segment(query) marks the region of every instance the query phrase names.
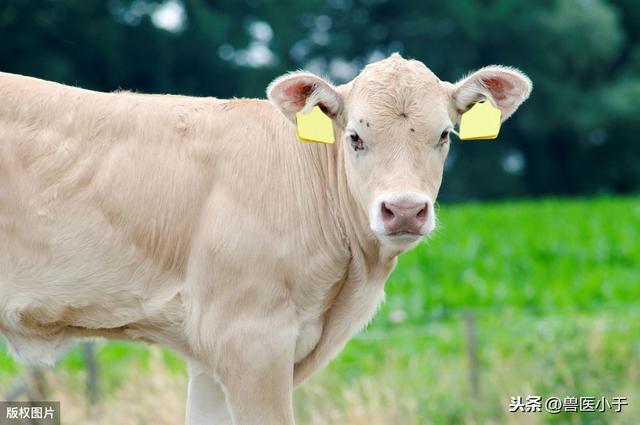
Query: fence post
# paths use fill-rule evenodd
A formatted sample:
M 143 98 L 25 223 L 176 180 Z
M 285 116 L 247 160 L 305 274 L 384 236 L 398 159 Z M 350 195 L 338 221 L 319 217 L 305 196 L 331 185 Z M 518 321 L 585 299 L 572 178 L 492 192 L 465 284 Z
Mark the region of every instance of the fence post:
M 96 354 L 95 343 L 94 341 L 90 341 L 83 344 L 84 358 L 87 376 L 87 386 L 88 404 L 90 409 L 98 403 L 100 397 L 99 382 L 99 367 Z

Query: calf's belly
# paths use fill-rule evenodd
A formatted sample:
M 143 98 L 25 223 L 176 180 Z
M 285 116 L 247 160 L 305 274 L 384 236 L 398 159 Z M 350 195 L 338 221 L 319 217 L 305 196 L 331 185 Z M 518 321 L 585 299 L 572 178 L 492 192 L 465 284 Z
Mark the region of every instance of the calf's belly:
M 104 223 L 99 216 L 86 211 L 84 216 L 72 214 L 63 217 L 30 224 L 26 218 L 22 223 L 15 221 L 11 227 L 0 227 L 0 333 L 4 335 L 15 355 L 28 362 L 52 363 L 63 344 L 73 337 L 97 336 L 110 338 L 139 340 L 161 344 L 183 352 L 187 351 L 183 328 L 184 312 L 182 298 L 182 278 L 165 270 L 143 254 L 114 228 Z

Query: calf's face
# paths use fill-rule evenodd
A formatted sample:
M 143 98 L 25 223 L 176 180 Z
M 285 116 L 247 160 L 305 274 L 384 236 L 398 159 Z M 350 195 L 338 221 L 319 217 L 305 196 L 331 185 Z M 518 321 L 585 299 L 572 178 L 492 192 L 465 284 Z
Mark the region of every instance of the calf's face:
M 370 228 L 380 242 L 404 250 L 433 231 L 436 223 L 434 204 L 441 184 L 444 163 L 449 149 L 449 135 L 462 114 L 479 101 L 489 101 L 501 110 L 504 122 L 531 93 L 531 81 L 518 70 L 495 66 L 483 68 L 454 84 L 440 81 L 426 66 L 416 60 L 406 60 L 394 53 L 390 58 L 369 65 L 352 81 L 338 88 L 313 74 L 303 73 L 288 74 L 275 80 L 268 89 L 268 97 L 291 120 L 295 123 L 295 112 L 318 105 L 332 118 L 341 138 L 338 142 L 344 151 L 347 181 L 353 197 L 368 217 Z

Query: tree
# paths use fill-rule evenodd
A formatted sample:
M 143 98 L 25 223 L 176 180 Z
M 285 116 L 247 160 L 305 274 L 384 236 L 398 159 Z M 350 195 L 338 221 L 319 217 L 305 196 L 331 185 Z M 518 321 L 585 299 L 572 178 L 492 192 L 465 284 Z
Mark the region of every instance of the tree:
M 278 1 L 266 0 L 231 1 L 181 0 L 148 1 L 140 0 L 46 0 L 38 2 L 0 0 L 0 69 L 99 90 L 129 89 L 138 91 L 227 97 L 238 96 L 262 97 L 270 80 L 287 71 L 305 67 L 341 82 L 353 77 L 361 67 L 394 51 L 421 60 L 443 79 L 454 80 L 483 65 L 498 63 L 519 67 L 534 80 L 534 95 L 504 127 L 498 141 L 453 143 L 441 199 L 453 200 L 548 195 L 585 195 L 597 193 L 631 193 L 640 190 L 640 146 L 633 135 L 640 123 L 635 117 L 640 105 L 640 14 L 634 1 L 576 0 L 548 0 L 527 2 L 508 0 L 412 0 L 400 2 L 381 0 Z M 162 16 L 173 17 L 173 26 L 162 20 Z

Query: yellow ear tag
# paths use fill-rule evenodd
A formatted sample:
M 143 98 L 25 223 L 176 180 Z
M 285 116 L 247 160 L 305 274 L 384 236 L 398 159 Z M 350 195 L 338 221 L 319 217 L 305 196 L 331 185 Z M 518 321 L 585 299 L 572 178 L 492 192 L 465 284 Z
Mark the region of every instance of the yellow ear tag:
M 333 127 L 331 118 L 324 114 L 318 106 L 314 106 L 310 112 L 306 114 L 300 112 L 296 113 L 297 131 L 297 135 L 300 141 L 305 142 L 327 143 L 330 144 L 335 142 Z
M 500 129 L 501 119 L 501 111 L 495 107 L 488 101 L 477 102 L 471 109 L 461 115 L 459 136 L 461 140 L 484 140 L 497 138 Z

